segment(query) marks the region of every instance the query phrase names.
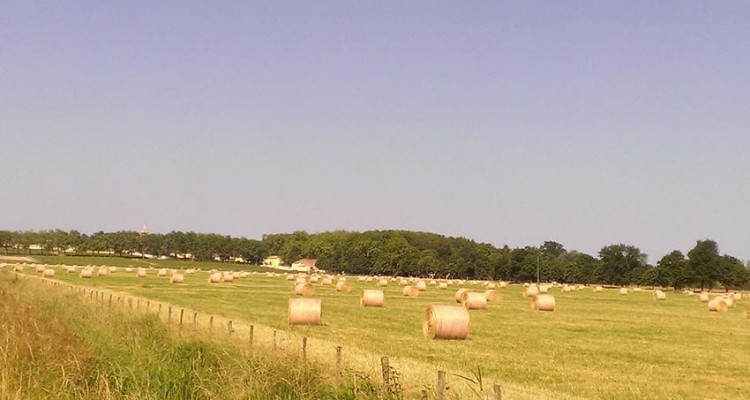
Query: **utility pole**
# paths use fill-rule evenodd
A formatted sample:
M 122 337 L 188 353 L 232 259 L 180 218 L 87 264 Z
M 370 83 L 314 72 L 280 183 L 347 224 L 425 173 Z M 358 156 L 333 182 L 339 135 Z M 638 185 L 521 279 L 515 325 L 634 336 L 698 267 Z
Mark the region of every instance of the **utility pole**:
M 537 285 L 539 285 L 540 281 L 540 256 L 538 253 L 537 258 Z

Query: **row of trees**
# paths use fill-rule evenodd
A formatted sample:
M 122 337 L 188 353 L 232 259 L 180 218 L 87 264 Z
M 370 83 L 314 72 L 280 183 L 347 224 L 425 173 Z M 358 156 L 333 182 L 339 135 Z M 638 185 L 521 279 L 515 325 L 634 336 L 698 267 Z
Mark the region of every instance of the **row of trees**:
M 0 245 L 6 253 L 30 253 L 31 246 L 38 245 L 43 253 L 63 253 L 71 248 L 78 254 L 106 253 L 121 256 L 144 254 L 159 256 L 189 255 L 196 260 L 228 259 L 237 256 L 257 264 L 269 255 L 278 255 L 288 262 L 303 258 L 316 258 L 318 267 L 329 271 L 364 274 L 454 277 L 519 281 L 553 281 L 573 283 L 587 283 L 659 285 L 678 288 L 689 287 L 712 287 L 718 284 L 728 288 L 750 287 L 750 269 L 737 258 L 719 253 L 718 245 L 712 240 L 700 240 L 686 255 L 676 250 L 664 256 L 654 265 L 647 264 L 647 256 L 634 246 L 619 244 L 605 246 L 594 256 L 573 250 L 566 250 L 560 242 L 548 241 L 537 247 L 529 246 L 521 248 L 497 247 L 463 238 L 449 237 L 431 233 L 406 231 L 378 231 L 356 232 L 338 231 L 310 234 L 303 232 L 264 235 L 262 240 L 189 232 L 172 232 L 165 234 L 142 234 L 133 231 L 101 232 L 87 235 L 74 231 L 0 231 Z

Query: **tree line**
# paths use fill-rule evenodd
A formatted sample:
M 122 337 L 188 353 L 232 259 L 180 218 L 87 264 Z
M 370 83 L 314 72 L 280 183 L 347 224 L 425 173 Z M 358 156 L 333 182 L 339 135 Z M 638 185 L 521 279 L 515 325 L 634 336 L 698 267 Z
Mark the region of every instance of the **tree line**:
M 434 233 L 392 230 L 359 232 L 337 231 L 312 234 L 302 231 L 291 233 L 265 235 L 259 240 L 224 235 L 174 231 L 166 234 L 143 234 L 134 231 L 100 232 L 88 235 L 75 231 L 51 230 L 47 231 L 0 231 L 0 245 L 6 254 L 31 254 L 35 244 L 43 254 L 108 254 L 131 257 L 135 254 L 149 254 L 155 256 L 189 255 L 190 259 L 201 261 L 222 260 L 238 257 L 258 265 L 268 255 L 277 255 L 289 263 L 301 258 L 316 258 L 318 268 L 333 272 L 365 274 L 442 277 L 503 280 L 520 282 L 537 281 L 555 281 L 563 283 L 599 283 L 615 285 L 660 285 L 680 289 L 686 287 L 710 288 L 719 285 L 728 288 L 750 288 L 750 271 L 747 265 L 735 257 L 720 253 L 717 243 L 712 240 L 701 240 L 685 254 L 677 249 L 664 256 L 654 265 L 648 264 L 646 255 L 633 245 L 615 244 L 604 246 L 595 256 L 574 250 L 568 250 L 560 243 L 548 240 L 539 246 L 528 246 L 520 248 L 498 247 L 460 237 L 448 237 Z

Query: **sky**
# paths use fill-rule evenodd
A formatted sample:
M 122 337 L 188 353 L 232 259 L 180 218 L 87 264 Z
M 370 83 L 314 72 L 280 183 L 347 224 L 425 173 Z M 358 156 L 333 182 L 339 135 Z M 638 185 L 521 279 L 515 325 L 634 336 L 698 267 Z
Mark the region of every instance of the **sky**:
M 721 252 L 750 260 L 750 3 L 725 1 L 519 1 L 515 2 L 383 1 L 374 2 L 206 1 L 5 1 L 0 9 L 0 230 L 74 229 L 84 232 L 149 229 L 153 232 L 197 231 L 260 239 L 264 233 L 341 230 L 404 229 L 467 237 L 499 246 L 536 246 L 550 239 L 592 255 L 608 244 L 624 243 L 640 247 L 653 263 L 672 250 L 689 251 L 699 239 L 717 240 Z

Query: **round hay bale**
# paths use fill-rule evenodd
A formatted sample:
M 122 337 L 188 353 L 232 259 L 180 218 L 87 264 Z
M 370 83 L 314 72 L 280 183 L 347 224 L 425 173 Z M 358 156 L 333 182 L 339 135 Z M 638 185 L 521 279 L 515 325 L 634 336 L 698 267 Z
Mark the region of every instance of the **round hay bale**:
M 425 291 L 427 286 L 424 280 L 419 280 L 416 285 L 417 289 L 421 291 Z
M 527 297 L 531 297 L 535 296 L 539 294 L 539 290 L 538 286 L 534 285 L 529 285 L 524 288 L 524 296 Z
M 54 277 L 55 272 L 54 269 L 53 269 L 48 268 L 43 271 L 43 277 Z
M 487 309 L 487 298 L 484 293 L 476 292 L 464 292 L 463 295 L 462 302 L 463 306 L 469 310 L 482 309 Z
M 641 292 L 642 290 L 642 288 L 638 287 L 637 287 L 633 289 L 633 292 Z
M 435 280 L 430 280 L 429 283 L 430 286 L 435 286 L 437 285 L 437 281 Z
M 304 283 L 308 283 L 307 279 L 304 277 L 297 277 L 295 280 L 295 285 L 297 284 Z
M 220 272 L 214 272 L 209 274 L 208 283 L 222 283 L 223 281 L 223 274 Z
M 93 274 L 93 270 L 87 268 L 80 271 L 79 276 L 81 278 L 92 278 Z
M 363 276 L 359 276 L 361 277 L 358 277 L 358 282 L 365 282 L 365 281 L 367 278 Z
M 531 305 L 533 310 L 542 311 L 554 311 L 556 306 L 555 299 L 552 295 L 546 294 L 540 294 L 534 297 L 533 297 Z
M 628 289 L 623 287 L 624 288 L 620 288 L 618 292 L 619 295 L 627 295 L 628 293 Z
M 291 281 L 293 281 L 297 278 L 292 274 L 287 274 L 286 276 L 286 280 Z
M 484 292 L 484 294 L 488 302 L 496 302 L 501 300 L 501 295 L 495 290 L 488 290 Z
M 67 266 L 66 269 L 67 272 L 70 273 L 75 273 L 76 271 L 76 267 L 74 266 Z
M 593 291 L 596 292 L 601 292 L 603 291 L 603 287 L 600 285 L 598 285 L 594 287 Z
M 721 296 L 722 301 L 725 302 L 728 308 L 734 308 L 735 306 L 735 301 L 733 297 L 731 296 Z
M 321 280 L 321 285 L 325 286 L 329 286 L 333 283 L 331 278 L 325 278 Z M 338 288 L 338 283 L 346 283 L 344 282 L 339 281 L 337 284 L 337 290 Z
M 233 282 L 234 278 L 234 277 L 233 273 L 229 272 L 224 272 L 222 278 L 223 278 L 223 282 Z
M 409 284 L 408 280 L 405 279 L 401 279 L 399 282 L 399 283 L 400 286 L 404 286 L 409 285 Z
M 290 325 L 321 325 L 322 311 L 321 299 L 317 298 L 289 298 L 288 317 L 288 321 Z
M 160 268 L 157 274 L 158 277 L 166 277 L 167 275 L 167 270 L 164 268 L 161 269 Z
M 562 292 L 565 293 L 570 293 L 572 290 L 571 286 L 564 284 L 562 287 Z
M 470 319 L 468 311 L 463 306 L 432 305 L 427 307 L 423 321 L 423 333 L 427 338 L 434 339 L 447 339 L 462 340 L 467 338 L 469 334 L 469 327 Z
M 742 296 L 741 293 L 733 293 L 731 296 L 733 297 L 735 301 L 739 301 L 742 300 Z
M 338 278 L 338 282 L 346 282 L 347 280 L 348 279 L 344 276 Z
M 13 271 L 16 272 L 23 272 L 24 268 L 22 265 L 15 265 Z
M 464 296 L 468 291 L 468 289 L 462 288 L 458 290 L 457 290 L 454 296 L 456 302 L 458 303 L 462 303 L 463 301 Z
M 377 284 L 378 287 L 387 287 L 388 285 L 388 280 L 386 279 L 380 279 Z
M 294 288 L 294 294 L 300 296 L 304 296 L 306 297 L 313 296 L 315 291 L 313 286 L 311 284 L 305 283 L 297 283 Z
M 384 294 L 382 290 L 374 290 L 366 289 L 362 291 L 360 298 L 360 305 L 366 307 L 382 307 L 384 303 Z
M 184 275 L 181 273 L 173 273 L 170 279 L 171 284 L 172 283 L 183 283 L 184 281 Z
M 447 289 L 448 287 L 448 283 L 446 282 L 440 282 L 438 286 L 439 289 Z
M 36 272 L 39 273 L 43 273 L 45 270 L 46 269 L 44 265 L 37 265 L 35 268 Z
M 657 300 L 665 300 L 666 298 L 666 294 L 661 290 L 655 290 L 653 294 L 654 299 Z
M 373 278 L 371 277 L 366 277 L 365 279 L 365 283 L 366 282 L 368 283 L 373 281 Z
M 496 284 L 493 282 L 489 282 L 488 284 L 487 282 L 486 288 L 489 289 L 494 289 L 496 288 Z
M 109 269 L 106 267 L 101 267 L 97 272 L 97 276 L 107 276 L 109 273 Z
M 351 291 L 351 285 L 345 281 L 339 281 L 336 285 L 336 290 L 339 292 L 346 293 L 350 293 Z
M 711 312 L 725 312 L 729 309 L 726 303 L 719 297 L 717 297 L 708 302 L 708 310 Z
M 142 277 L 146 277 L 147 273 L 146 269 L 140 268 L 137 270 L 136 276 L 140 278 Z
M 316 276 L 314 275 L 310 277 L 310 283 L 318 283 L 320 280 L 318 276 Z
M 699 294 L 698 299 L 701 302 L 708 302 L 710 301 L 710 297 L 708 293 L 704 292 L 703 292 Z
M 418 296 L 420 291 L 418 290 L 416 286 L 411 285 L 407 285 L 402 288 L 402 294 L 407 297 L 416 297 Z
M 548 293 L 549 287 L 548 285 L 540 285 L 539 288 L 539 292 L 543 294 L 544 294 Z
M 499 287 L 502 288 L 506 288 L 507 286 L 507 282 L 503 281 L 502 280 L 499 284 Z

